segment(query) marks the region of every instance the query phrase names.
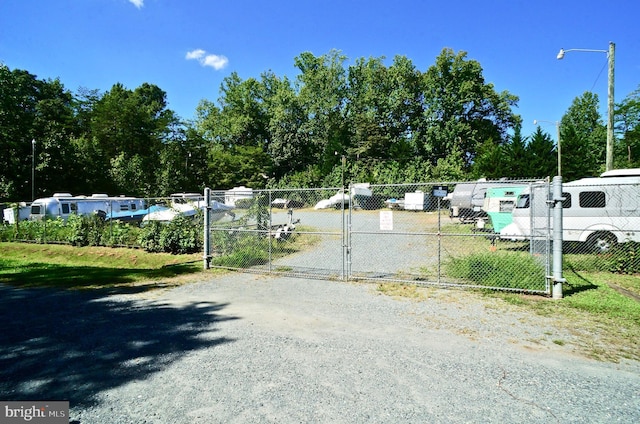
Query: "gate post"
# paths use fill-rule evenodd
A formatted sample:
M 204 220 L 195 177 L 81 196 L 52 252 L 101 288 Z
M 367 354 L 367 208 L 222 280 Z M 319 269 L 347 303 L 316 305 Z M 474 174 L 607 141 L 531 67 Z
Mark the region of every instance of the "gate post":
M 211 254 L 210 223 L 211 201 L 211 197 L 210 188 L 205 187 L 204 192 L 204 199 L 205 203 L 204 220 L 204 239 L 203 265 L 205 270 L 210 268 L 211 258 Z
M 554 205 L 553 222 L 553 258 L 552 299 L 561 299 L 563 296 L 563 289 L 562 284 L 566 281 L 563 277 L 563 251 L 562 247 L 563 243 L 563 214 L 562 179 L 561 175 L 553 177 L 553 201 Z

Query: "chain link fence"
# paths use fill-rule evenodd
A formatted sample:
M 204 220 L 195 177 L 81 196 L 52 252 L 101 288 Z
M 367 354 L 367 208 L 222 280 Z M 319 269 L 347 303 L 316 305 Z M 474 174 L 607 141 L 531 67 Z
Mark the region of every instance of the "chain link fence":
M 234 220 L 213 221 L 206 233 L 210 235 L 207 254 L 210 266 L 320 278 L 345 278 L 345 214 L 342 205 L 344 201 L 348 206 L 349 196 L 342 196 L 340 188 L 323 188 L 319 189 L 273 190 L 235 192 L 231 199 L 227 193 L 226 204 L 234 207 Z M 221 196 L 216 192 L 212 192 L 213 196 Z
M 82 197 L 56 196 L 9 209 L 14 216 L 29 219 L 9 221 L 5 210 L 0 240 L 139 248 L 154 252 L 189 253 L 204 251 L 205 266 L 316 278 L 350 280 L 360 279 L 430 285 L 455 286 L 550 294 L 552 279 L 558 278 L 554 262 L 569 269 L 636 274 L 640 271 L 640 183 L 612 178 L 593 178 L 562 184 L 562 230 L 556 240 L 562 240 L 561 255 L 555 255 L 553 233 L 556 200 L 552 199 L 550 182 L 534 180 L 436 182 L 417 184 L 380 185 L 352 184 L 347 188 L 332 187 L 315 189 L 253 190 L 242 187 L 233 190 L 175 194 L 167 197 L 144 199 L 96 196 Z
M 352 184 L 348 189 L 332 188 L 252 191 L 234 203 L 235 220 L 211 223 L 209 231 L 211 243 L 205 255 L 209 266 L 310 277 L 375 280 L 453 286 L 477 287 L 543 293 L 549 293 L 548 280 L 550 261 L 547 236 L 543 255 L 532 251 L 528 238 L 504 241 L 492 223 L 492 215 L 504 226 L 517 200 L 516 191 L 530 183 L 525 181 L 501 181 L 491 183 L 506 189 L 492 197 L 494 204 L 487 203 L 486 192 L 493 185 L 476 183 L 438 183 L 399 185 Z
M 112 197 L 104 195 L 74 196 L 64 193 L 60 193 L 53 196 L 36 200 L 30 203 L 14 204 L 3 210 L 3 224 L 0 230 L 0 240 L 42 243 L 69 244 L 79 246 L 98 246 L 140 248 L 153 252 L 182 253 L 194 253 L 202 251 L 203 195 L 198 193 L 178 193 L 167 197 L 151 198 L 139 198 L 122 196 Z

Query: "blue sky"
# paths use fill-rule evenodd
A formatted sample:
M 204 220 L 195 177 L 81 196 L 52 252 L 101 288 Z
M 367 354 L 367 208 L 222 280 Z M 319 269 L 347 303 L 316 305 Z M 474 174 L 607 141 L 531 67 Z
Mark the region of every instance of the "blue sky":
M 361 57 L 386 57 L 388 65 L 396 54 L 408 57 L 420 71 L 426 71 L 445 46 L 466 53 L 483 66 L 485 81 L 493 83 L 498 91 L 506 90 L 520 98 L 516 112 L 522 116 L 524 136 L 534 132 L 533 120 L 556 121 L 566 112 L 574 98 L 589 90 L 599 95 L 603 117 L 606 121 L 607 77 L 607 53 L 568 52 L 563 60 L 555 59 L 560 48 L 607 50 L 610 41 L 615 42 L 615 100 L 619 102 L 640 86 L 640 0 L 531 0 L 458 0 L 454 2 L 425 0 L 315 0 L 273 0 L 268 2 L 249 0 L 0 0 L 0 60 L 11 69 L 25 69 L 42 79 L 59 78 L 66 88 L 76 93 L 79 87 L 108 91 L 117 81 L 132 90 L 145 82 L 156 84 L 167 93 L 169 107 L 186 119 L 192 119 L 200 99 L 216 101 L 223 78 L 236 71 L 243 80 L 269 70 L 280 76 L 296 77 L 294 58 L 307 50 L 318 56 L 336 48 L 350 59 L 346 65 Z M 555 138 L 555 126 L 542 122 L 543 129 Z

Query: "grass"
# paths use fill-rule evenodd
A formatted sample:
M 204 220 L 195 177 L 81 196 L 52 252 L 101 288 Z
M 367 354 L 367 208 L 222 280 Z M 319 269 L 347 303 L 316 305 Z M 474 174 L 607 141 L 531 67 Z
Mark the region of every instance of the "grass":
M 135 288 L 139 290 L 175 284 L 177 277 L 198 273 L 202 268 L 202 254 L 185 255 L 151 254 L 143 251 L 122 248 L 86 247 L 81 248 L 64 245 L 54 245 L 11 243 L 0 243 L 0 283 L 25 288 L 100 289 Z
M 497 301 L 506 307 L 552 319 L 558 331 L 570 334 L 572 340 L 565 340 L 555 335 L 552 341 L 555 345 L 567 347 L 583 355 L 601 361 L 618 362 L 625 359 L 640 361 L 640 287 L 640 276 L 621 275 L 604 272 L 581 271 L 565 270 L 564 298 L 556 300 L 539 296 L 491 291 L 487 290 L 466 292 L 459 296 L 484 296 L 488 306 Z M 410 298 L 419 301 L 426 301 L 433 296 L 435 288 L 425 288 L 415 285 L 406 285 L 394 283 L 378 284 L 378 291 L 389 296 Z

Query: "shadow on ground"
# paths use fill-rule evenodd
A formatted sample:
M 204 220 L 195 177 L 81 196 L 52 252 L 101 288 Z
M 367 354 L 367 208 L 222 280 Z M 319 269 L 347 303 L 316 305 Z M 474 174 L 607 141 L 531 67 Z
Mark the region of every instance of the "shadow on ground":
M 72 406 L 95 404 L 98 393 L 137 380 L 145 379 L 191 352 L 233 340 L 217 334 L 216 323 L 235 318 L 218 316 L 226 304 L 200 303 L 179 307 L 162 304 L 110 298 L 100 291 L 57 290 L 45 288 L 23 289 L 0 285 L 0 400 L 69 400 Z

